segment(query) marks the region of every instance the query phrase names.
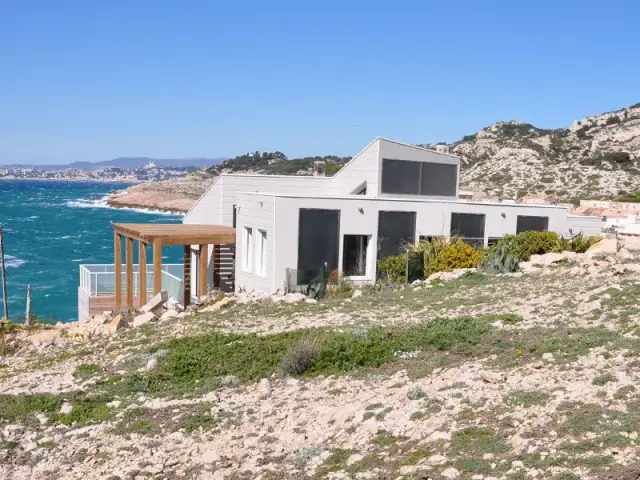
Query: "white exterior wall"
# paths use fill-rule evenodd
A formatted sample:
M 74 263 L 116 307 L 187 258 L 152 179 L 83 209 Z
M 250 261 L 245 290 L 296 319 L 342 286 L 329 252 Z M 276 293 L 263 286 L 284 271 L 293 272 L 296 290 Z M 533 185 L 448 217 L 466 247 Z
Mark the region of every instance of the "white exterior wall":
M 485 242 L 490 237 L 501 237 L 509 233 L 516 233 L 517 215 L 549 216 L 549 230 L 564 234 L 567 229 L 566 209 L 557 206 L 493 204 L 450 201 L 417 201 L 389 199 L 377 199 L 365 196 L 332 198 L 272 196 L 243 193 L 238 195 L 239 206 L 252 214 L 246 221 L 241 212 L 237 218 L 243 217 L 243 224 L 270 224 L 277 234 L 273 245 L 274 258 L 269 263 L 271 282 L 257 282 L 252 278 L 248 284 L 238 274 L 240 270 L 238 263 L 236 269 L 236 288 L 243 287 L 249 290 L 270 286 L 269 293 L 284 288 L 287 268 L 297 268 L 299 208 L 333 209 L 341 211 L 340 224 L 339 267 L 342 261 L 343 236 L 349 234 L 366 235 L 370 236 L 367 260 L 367 272 L 366 281 L 374 281 L 376 271 L 378 211 L 416 211 L 416 241 L 419 236 L 449 236 L 451 213 L 477 213 L 486 215 L 485 228 Z M 254 206 L 259 200 L 265 203 L 268 198 L 274 199 L 273 213 L 267 208 L 260 210 Z M 238 242 L 243 236 L 238 229 Z M 239 242 L 238 246 L 239 258 L 242 246 Z
M 276 240 L 276 231 L 274 222 L 276 197 L 266 194 L 251 194 L 241 193 L 237 195 L 236 252 L 235 283 L 237 291 L 240 287 L 250 291 L 274 292 L 278 287 L 273 284 L 275 276 L 274 272 L 276 268 L 274 263 L 277 258 L 275 254 Z M 258 229 L 266 231 L 267 235 L 266 276 L 260 276 L 255 273 L 255 267 L 257 248 Z M 244 270 L 244 233 L 245 227 L 251 227 L 253 231 L 253 238 L 254 246 L 250 272 Z
M 367 186 L 367 196 L 376 196 L 379 189 L 379 167 L 380 163 L 379 158 L 380 139 L 376 139 L 366 147 L 340 170 L 332 177 L 328 177 L 332 180 L 329 194 L 337 196 L 342 196 L 351 194 L 364 183 L 366 182 Z
M 574 215 L 567 214 L 567 225 L 566 229 L 563 233 L 563 235 L 568 237 L 577 235 L 581 233 L 587 236 L 591 236 L 600 235 L 605 224 L 601 216 Z

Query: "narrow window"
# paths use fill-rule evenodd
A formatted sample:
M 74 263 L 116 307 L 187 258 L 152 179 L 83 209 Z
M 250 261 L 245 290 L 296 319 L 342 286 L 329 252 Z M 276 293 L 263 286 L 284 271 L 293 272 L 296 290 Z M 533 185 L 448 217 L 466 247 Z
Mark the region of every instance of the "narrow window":
M 267 232 L 263 230 L 259 230 L 256 239 L 257 243 L 256 252 L 256 275 L 263 277 L 266 277 L 266 267 L 267 237 Z
M 233 208 L 233 215 L 232 224 L 233 228 L 236 228 L 236 223 L 237 217 L 236 206 L 234 203 Z
M 342 271 L 347 276 L 365 276 L 366 272 L 367 252 L 369 240 L 369 236 L 363 235 L 344 235 L 343 248 L 343 254 Z
M 253 255 L 253 231 L 251 227 L 244 227 L 244 240 L 243 245 L 244 249 L 243 262 L 243 270 L 246 272 L 251 272 L 252 261 Z

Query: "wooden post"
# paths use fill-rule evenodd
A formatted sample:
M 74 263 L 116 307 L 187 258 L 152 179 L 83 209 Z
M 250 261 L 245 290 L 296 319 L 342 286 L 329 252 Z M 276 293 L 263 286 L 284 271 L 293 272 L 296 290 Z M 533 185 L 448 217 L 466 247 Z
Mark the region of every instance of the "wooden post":
M 154 275 L 153 282 L 153 292 L 156 296 L 162 289 L 162 241 L 159 239 L 155 239 L 153 245 L 153 271 Z
M 213 279 L 213 288 L 221 289 L 221 277 L 220 273 L 221 267 L 221 247 L 219 244 L 215 244 L 213 248 L 213 259 L 214 257 L 213 264 L 214 264 L 213 268 L 214 272 Z
M 0 225 L 0 264 L 2 283 L 3 304 L 4 308 L 4 318 L 8 320 L 8 299 L 7 292 L 6 273 L 4 251 L 4 234 L 2 225 Z
M 185 307 L 189 306 L 191 301 L 191 249 L 189 245 L 185 245 L 184 248 L 184 298 L 183 303 Z
M 208 245 L 200 245 L 199 248 L 199 291 L 198 293 L 200 297 L 206 296 L 208 292 Z
M 141 307 L 145 305 L 147 301 L 147 244 L 142 241 L 138 241 L 139 251 L 139 276 L 140 274 L 139 283 L 139 306 Z
M 126 237 L 126 301 L 127 309 L 131 311 L 134 307 L 133 298 L 133 247 L 134 249 L 133 239 L 129 237 Z
M 116 311 L 121 310 L 122 306 L 122 288 L 121 265 L 122 261 L 121 246 L 121 237 L 119 233 L 115 231 L 114 236 L 114 266 L 115 288 L 115 307 Z
M 27 287 L 26 307 L 25 320 L 25 326 L 29 326 L 31 322 L 30 303 L 31 305 L 31 288 L 29 284 Z

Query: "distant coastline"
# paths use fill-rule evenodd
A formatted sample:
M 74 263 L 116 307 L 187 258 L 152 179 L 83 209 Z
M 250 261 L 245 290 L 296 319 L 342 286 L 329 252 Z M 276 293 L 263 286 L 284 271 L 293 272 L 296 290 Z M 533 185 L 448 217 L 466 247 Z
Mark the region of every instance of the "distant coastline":
M 67 182 L 90 183 L 105 183 L 128 184 L 138 184 L 148 182 L 148 181 L 133 179 L 89 179 L 67 178 L 33 178 L 11 177 L 6 177 L 2 176 L 0 180 L 13 181 L 22 181 L 45 182 Z

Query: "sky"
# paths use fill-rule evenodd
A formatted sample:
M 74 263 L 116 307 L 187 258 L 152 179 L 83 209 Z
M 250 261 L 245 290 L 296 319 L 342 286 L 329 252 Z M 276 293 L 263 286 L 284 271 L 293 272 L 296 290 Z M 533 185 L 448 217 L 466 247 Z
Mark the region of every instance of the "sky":
M 146 156 L 158 158 L 230 157 L 250 151 L 282 151 L 290 157 L 314 155 L 354 155 L 378 135 L 409 143 L 451 142 L 500 120 L 522 120 L 542 128 L 566 127 L 576 119 L 640 102 L 640 37 L 637 33 L 640 3 L 634 0 L 535 0 L 510 1 L 442 0 L 391 1 L 331 0 L 313 1 L 179 0 L 0 0 L 0 163 L 52 163 L 105 160 L 122 156 Z

